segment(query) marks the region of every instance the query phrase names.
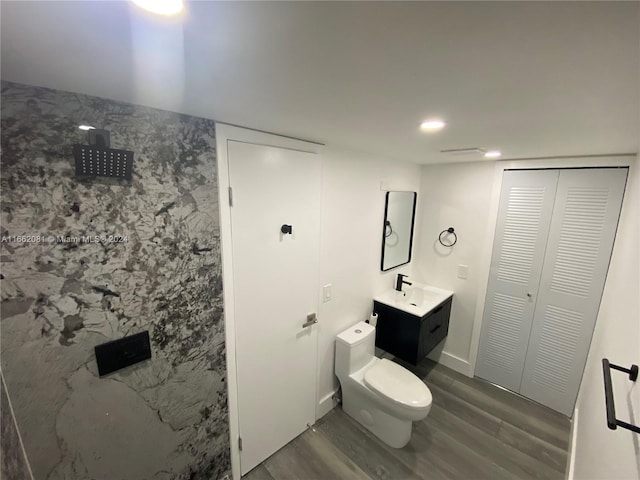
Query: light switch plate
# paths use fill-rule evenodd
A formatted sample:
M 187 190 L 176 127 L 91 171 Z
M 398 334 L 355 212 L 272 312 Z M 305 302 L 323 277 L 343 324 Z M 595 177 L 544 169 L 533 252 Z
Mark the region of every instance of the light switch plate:
M 329 302 L 331 300 L 332 294 L 332 284 L 327 284 L 323 286 L 323 303 Z
M 459 264 L 458 267 L 458 275 L 457 273 L 458 278 L 463 279 L 467 279 L 468 277 L 468 273 L 469 269 L 468 265 Z

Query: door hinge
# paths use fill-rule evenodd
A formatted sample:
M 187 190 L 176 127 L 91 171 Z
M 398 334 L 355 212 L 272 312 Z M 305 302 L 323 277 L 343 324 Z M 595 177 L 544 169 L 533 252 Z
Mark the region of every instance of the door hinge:
M 233 198 L 232 187 L 228 187 L 229 205 L 230 206 L 232 207 L 233 205 Z
M 238 441 L 239 450 L 242 451 L 242 437 L 241 439 L 239 436 Z

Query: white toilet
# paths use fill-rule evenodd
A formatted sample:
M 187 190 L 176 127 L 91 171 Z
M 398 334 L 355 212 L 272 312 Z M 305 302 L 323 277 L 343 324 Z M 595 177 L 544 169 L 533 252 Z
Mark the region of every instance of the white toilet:
M 389 360 L 376 358 L 374 354 L 375 328 L 367 323 L 361 322 L 338 334 L 336 341 L 335 372 L 340 382 L 342 390 L 342 407 L 345 412 L 363 425 L 389 446 L 402 449 L 409 441 L 411 436 L 412 422 L 425 418 L 431 409 L 432 397 L 429 388 L 416 376 L 401 366 Z

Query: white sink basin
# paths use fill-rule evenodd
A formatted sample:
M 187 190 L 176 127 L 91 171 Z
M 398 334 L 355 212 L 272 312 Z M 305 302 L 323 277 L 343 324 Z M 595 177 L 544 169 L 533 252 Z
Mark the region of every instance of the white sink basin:
M 374 300 L 397 309 L 419 317 L 423 317 L 433 309 L 452 296 L 454 292 L 426 285 L 415 283 L 411 286 L 403 285 L 403 292 L 399 292 L 393 289 L 374 297 Z

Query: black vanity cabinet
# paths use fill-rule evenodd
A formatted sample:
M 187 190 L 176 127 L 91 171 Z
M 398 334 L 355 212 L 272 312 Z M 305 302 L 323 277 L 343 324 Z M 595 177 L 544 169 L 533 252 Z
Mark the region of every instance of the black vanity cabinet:
M 374 310 L 378 315 L 378 320 L 376 328 L 376 346 L 403 360 L 415 365 L 420 361 L 447 336 L 452 300 L 451 296 L 430 311 L 423 317 L 419 317 L 374 300 Z

